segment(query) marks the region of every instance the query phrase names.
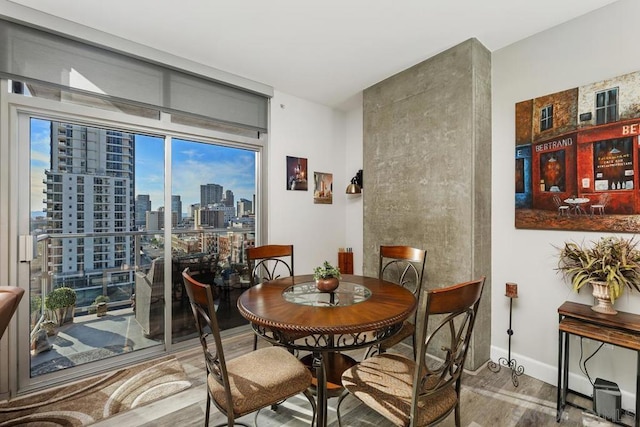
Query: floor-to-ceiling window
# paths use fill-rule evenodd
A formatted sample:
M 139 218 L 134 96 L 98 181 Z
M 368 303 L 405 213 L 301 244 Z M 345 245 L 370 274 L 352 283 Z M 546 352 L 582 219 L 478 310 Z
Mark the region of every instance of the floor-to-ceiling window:
M 156 135 L 145 135 L 114 128 L 104 128 L 85 124 L 29 117 L 30 161 L 30 234 L 36 241 L 36 255 L 31 264 L 29 285 L 31 360 L 30 375 L 34 377 L 127 352 L 139 350 L 161 343 L 144 335 L 144 328 L 151 319 L 142 319 L 135 310 L 135 293 L 140 286 L 140 272 L 149 268 L 150 259 L 145 255 L 149 238 L 145 224 L 137 225 L 135 216 L 136 182 L 156 181 L 162 196 L 164 183 L 164 138 Z M 143 164 L 147 153 L 153 153 L 159 164 L 149 164 L 148 168 L 134 166 Z M 162 319 L 162 309 L 151 314 Z M 158 288 L 161 293 L 163 285 L 158 281 Z
M 172 338 L 175 343 L 191 337 L 196 333 L 191 310 L 183 288 L 181 273 L 187 268 L 200 282 L 212 284 L 218 304 L 217 311 L 219 324 L 222 329 L 230 329 L 247 323 L 237 312 L 236 301 L 242 289 L 248 286 L 248 274 L 245 252 L 247 245 L 253 246 L 255 238 L 255 219 L 256 172 L 257 152 L 245 148 L 208 144 L 192 140 L 173 138 L 171 154 L 171 210 L 172 296 Z
M 22 95 L 8 94 L 17 132 L 10 144 L 18 163 L 4 165 L 16 181 L 13 202 L 20 217 L 17 235 L 33 241 L 33 257 L 19 260 L 18 275 L 30 298 L 30 312 L 20 314 L 20 325 L 19 358 L 30 361 L 28 367 L 20 366 L 18 383 L 21 390 L 44 386 L 100 368 L 122 364 L 172 349 L 193 336 L 193 320 L 179 275 L 186 266 L 203 281 L 215 286 L 222 327 L 231 328 L 244 324 L 235 311 L 235 299 L 245 284 L 244 247 L 256 238 L 256 204 L 263 139 L 243 132 L 231 133 L 194 126 L 198 123 L 174 123 L 169 114 L 129 114 L 140 110 L 99 101 L 98 106 L 89 96 L 71 105 L 31 95 L 27 89 Z

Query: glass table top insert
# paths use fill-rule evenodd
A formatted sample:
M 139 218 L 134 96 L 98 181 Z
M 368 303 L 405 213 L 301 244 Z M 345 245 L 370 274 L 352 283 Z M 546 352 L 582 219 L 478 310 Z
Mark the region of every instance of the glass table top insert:
M 371 291 L 365 286 L 344 281 L 340 281 L 339 287 L 334 292 L 322 292 L 317 289 L 315 281 L 311 282 L 307 282 L 288 287 L 283 291 L 283 295 L 286 300 L 293 303 L 312 306 L 347 306 L 359 303 L 367 300 L 371 295 Z

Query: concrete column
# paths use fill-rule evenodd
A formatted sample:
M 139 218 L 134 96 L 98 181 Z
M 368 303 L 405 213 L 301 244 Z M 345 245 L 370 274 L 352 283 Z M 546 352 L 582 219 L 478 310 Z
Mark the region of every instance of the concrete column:
M 395 75 L 365 90 L 363 98 L 363 169 L 365 188 L 363 193 L 364 229 L 364 275 L 377 276 L 379 245 L 407 245 L 428 250 L 424 289 L 445 286 L 487 275 L 487 280 L 467 364 L 470 369 L 475 369 L 488 360 L 490 355 L 491 193 L 491 54 L 478 40 L 471 39 Z

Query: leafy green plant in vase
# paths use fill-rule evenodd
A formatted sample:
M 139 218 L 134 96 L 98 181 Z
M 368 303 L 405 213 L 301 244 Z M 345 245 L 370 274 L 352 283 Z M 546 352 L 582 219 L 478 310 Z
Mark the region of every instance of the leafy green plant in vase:
M 323 265 L 318 267 L 314 268 L 314 278 L 316 282 L 316 286 L 319 291 L 324 292 L 332 292 L 339 286 L 340 272 L 339 268 L 331 265 L 328 261 L 324 261 Z
M 51 291 L 45 298 L 45 307 L 49 310 L 53 312 L 59 325 L 61 326 L 65 323 L 73 321 L 73 316 L 75 311 L 76 297 L 76 293 L 74 289 L 67 287 L 60 287 Z
M 580 244 L 573 242 L 565 242 L 564 246 L 559 249 L 558 269 L 571 284 L 573 289 L 577 292 L 584 286 L 588 284 L 592 285 L 593 295 L 597 302 L 592 308 L 596 312 L 607 314 L 616 314 L 613 304 L 625 289 L 640 292 L 640 252 L 637 248 L 638 244 L 633 238 L 629 239 L 618 237 L 603 237 L 599 240 Z

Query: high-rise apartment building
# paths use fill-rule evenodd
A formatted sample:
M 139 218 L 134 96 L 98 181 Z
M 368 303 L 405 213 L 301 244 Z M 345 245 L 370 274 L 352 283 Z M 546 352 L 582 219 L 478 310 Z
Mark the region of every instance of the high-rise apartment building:
M 91 233 L 94 237 L 81 237 L 53 239 L 49 243 L 50 265 L 54 286 L 62 284 L 76 288 L 78 292 L 78 305 L 83 304 L 83 288 L 94 288 L 93 293 L 104 294 L 108 289 L 94 289 L 104 283 L 122 286 L 133 285 L 133 276 L 127 270 L 121 271 L 119 267 L 133 264 L 133 236 L 120 233 L 132 231 L 135 222 L 134 185 L 134 158 L 135 134 L 58 122 L 51 122 L 51 148 L 50 169 L 46 171 L 46 211 L 48 232 L 52 235 L 63 233 Z M 95 233 L 104 235 L 96 238 Z
M 151 210 L 151 202 L 149 194 L 138 194 L 135 199 L 135 224 L 136 228 L 146 227 L 146 212 Z
M 248 199 L 241 198 L 239 202 L 237 204 L 237 217 L 241 217 L 249 215 L 253 213 L 253 205 L 252 201 L 246 200 Z
M 195 226 L 212 226 L 218 228 L 224 228 L 228 226 L 230 222 L 234 217 L 235 213 L 235 207 L 227 207 L 220 203 L 212 205 L 199 209 L 195 217 Z
M 203 208 L 209 205 L 212 205 L 221 202 L 223 197 L 223 186 L 216 184 L 206 184 L 200 186 L 200 190 L 201 196 L 200 204 Z
M 234 195 L 232 191 L 230 190 L 226 190 L 225 192 L 223 201 L 225 206 L 230 207 L 234 207 Z
M 204 227 L 223 228 L 226 226 L 225 221 L 225 212 L 221 210 L 217 210 L 212 208 L 204 208 L 196 211 L 194 222 L 198 227 Z
M 176 226 L 182 223 L 182 203 L 180 195 L 172 195 L 171 198 L 172 225 L 172 226 Z
M 197 210 L 200 209 L 200 204 L 198 203 L 194 204 L 190 204 L 188 208 L 188 216 L 193 219 Z

